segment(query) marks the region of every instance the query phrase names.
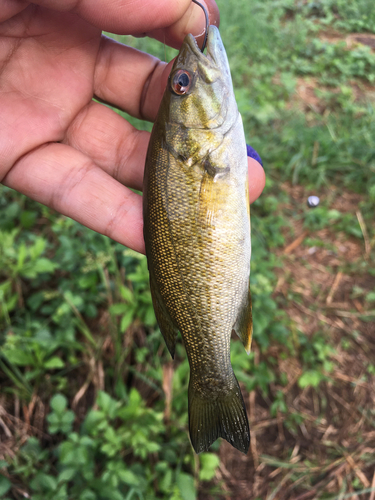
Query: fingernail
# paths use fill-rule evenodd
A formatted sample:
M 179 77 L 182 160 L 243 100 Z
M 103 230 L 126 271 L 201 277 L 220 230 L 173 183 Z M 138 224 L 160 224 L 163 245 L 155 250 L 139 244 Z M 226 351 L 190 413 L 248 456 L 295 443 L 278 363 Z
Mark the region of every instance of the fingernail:
M 260 156 L 259 155 L 251 146 L 247 144 L 246 146 L 247 148 L 247 156 L 254 159 L 260 163 L 263 168 L 263 163 Z

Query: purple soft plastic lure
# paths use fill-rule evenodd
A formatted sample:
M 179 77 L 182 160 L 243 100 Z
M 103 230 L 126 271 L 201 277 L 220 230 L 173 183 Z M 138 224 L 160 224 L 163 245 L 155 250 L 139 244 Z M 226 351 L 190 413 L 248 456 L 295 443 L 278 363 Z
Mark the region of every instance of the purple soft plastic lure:
M 263 163 L 259 155 L 251 146 L 247 144 L 247 156 L 254 159 L 260 163 L 263 168 Z

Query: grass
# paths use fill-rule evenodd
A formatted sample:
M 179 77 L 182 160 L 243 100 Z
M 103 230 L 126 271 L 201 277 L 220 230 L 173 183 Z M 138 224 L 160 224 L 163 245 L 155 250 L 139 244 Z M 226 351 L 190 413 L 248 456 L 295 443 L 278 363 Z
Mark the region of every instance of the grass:
M 221 31 L 231 65 L 235 90 L 248 140 L 262 155 L 267 175 L 266 191 L 252 207 L 252 285 L 255 339 L 250 357 L 246 355 L 240 342 L 232 340 L 232 362 L 247 402 L 252 430 L 251 450 L 246 458 L 224 443 L 217 442 L 208 453 L 194 456 L 187 437 L 187 359 L 180 341 L 173 364 L 157 328 L 151 302 L 145 258 L 6 188 L 0 187 L 0 497 L 7 499 L 115 499 L 161 498 L 179 500 L 236 498 L 257 500 L 354 499 L 373 499 L 375 461 L 374 358 L 375 286 L 374 258 L 375 152 L 374 98 L 375 94 L 374 10 L 368 0 L 322 0 L 314 2 L 242 0 L 219 2 L 222 22 Z M 151 40 L 126 37 L 124 41 L 165 59 L 165 47 Z M 316 210 L 308 209 L 305 202 L 310 194 L 319 194 L 322 203 Z M 131 120 L 144 129 L 151 125 Z M 166 49 L 167 60 L 175 53 Z

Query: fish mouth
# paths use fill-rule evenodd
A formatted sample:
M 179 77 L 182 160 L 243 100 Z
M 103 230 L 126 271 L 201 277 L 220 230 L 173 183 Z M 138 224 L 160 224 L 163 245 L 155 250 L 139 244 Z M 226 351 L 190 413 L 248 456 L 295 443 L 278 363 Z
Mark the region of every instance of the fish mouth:
M 202 53 L 200 48 L 199 47 L 196 39 L 192 34 L 188 34 L 185 39 L 184 42 L 188 45 L 190 49 L 196 57 L 200 60 L 205 61 L 207 58 L 204 53 Z
M 198 59 L 203 61 L 207 60 L 214 64 L 221 70 L 229 69 L 228 63 L 224 47 L 221 38 L 219 30 L 216 26 L 213 25 L 209 26 L 206 47 L 206 55 L 202 53 L 200 48 L 195 37 L 191 34 L 187 35 L 186 40 L 190 48 L 194 54 Z
M 201 64 L 208 65 L 215 68 L 220 71 L 221 76 L 228 89 L 232 88 L 232 81 L 229 63 L 219 30 L 215 25 L 209 26 L 206 48 L 206 55 L 202 53 L 195 38 L 192 34 L 187 35 L 185 41 L 193 54 Z

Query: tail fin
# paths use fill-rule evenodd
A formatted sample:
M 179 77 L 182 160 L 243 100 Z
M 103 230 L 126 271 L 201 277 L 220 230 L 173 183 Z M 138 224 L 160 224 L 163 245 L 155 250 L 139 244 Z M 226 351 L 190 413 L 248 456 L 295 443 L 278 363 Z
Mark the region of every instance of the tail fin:
M 220 437 L 226 439 L 229 443 L 240 451 L 246 454 L 248 450 L 250 442 L 250 434 L 248 421 L 245 406 L 237 380 L 235 379 L 234 387 L 224 395 L 214 399 L 202 398 L 190 382 L 189 387 L 189 428 L 191 443 L 196 453 L 206 451 L 215 440 Z

